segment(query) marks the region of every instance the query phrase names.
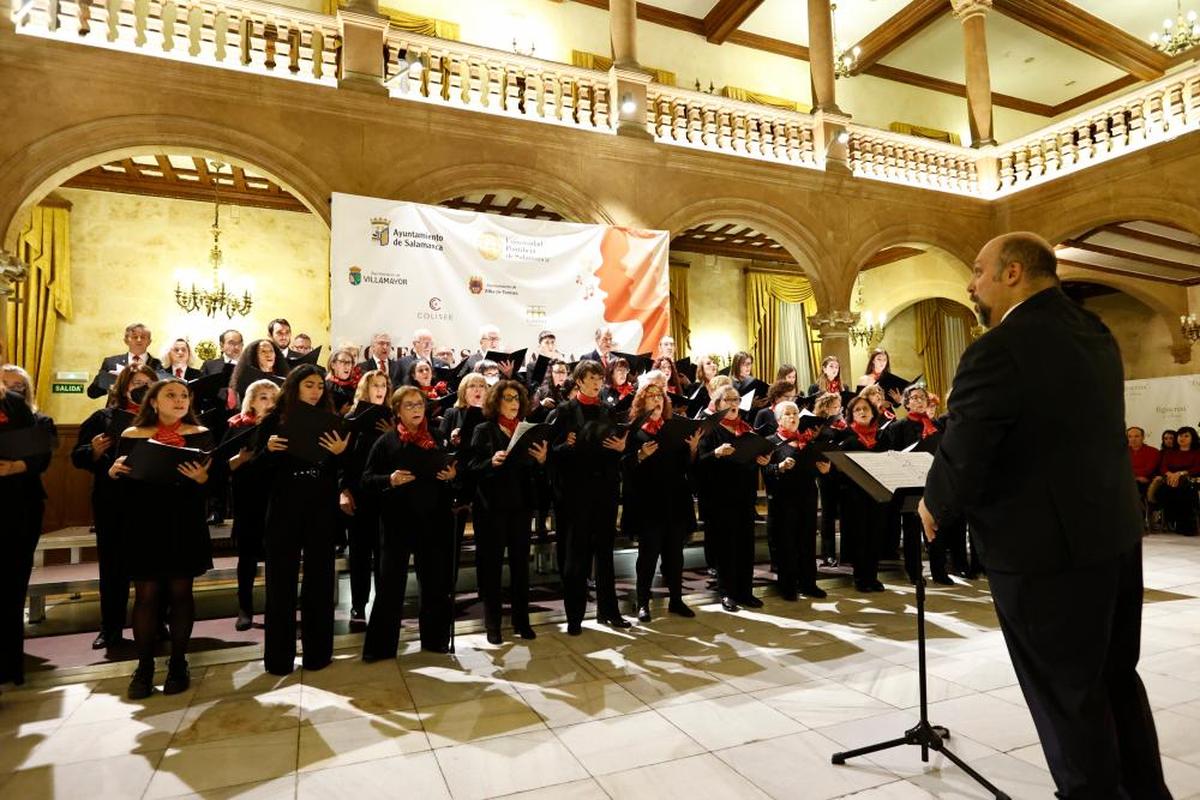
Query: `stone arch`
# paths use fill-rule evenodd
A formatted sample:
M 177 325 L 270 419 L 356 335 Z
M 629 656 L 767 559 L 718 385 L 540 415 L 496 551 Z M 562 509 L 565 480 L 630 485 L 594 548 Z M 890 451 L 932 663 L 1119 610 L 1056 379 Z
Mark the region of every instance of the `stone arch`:
M 1106 273 L 1101 273 L 1074 267 L 1059 267 L 1059 278 L 1063 281 L 1095 284 L 1114 289 L 1131 297 L 1149 308 L 1165 322 L 1172 338 L 1172 353 L 1177 363 L 1188 363 L 1191 358 L 1191 344 L 1183 335 L 1178 322 L 1180 316 L 1188 311 L 1187 291 L 1181 287 L 1169 287 L 1165 284 L 1155 284 Z
M 672 238 L 683 231 L 694 226 L 719 220 L 732 220 L 744 223 L 768 235 L 782 246 L 800 266 L 801 272 L 811 282 L 819 309 L 827 308 L 829 300 L 829 276 L 820 266 L 828 260 L 820 257 L 822 250 L 818 237 L 791 217 L 763 203 L 734 197 L 721 197 L 696 201 L 676 210 L 654 227 L 668 231 Z
M 130 155 L 143 154 L 150 148 L 178 149 L 198 156 L 223 158 L 252 167 L 289 191 L 328 226 L 330 221 L 330 188 L 322 176 L 275 144 L 224 125 L 173 115 L 128 115 L 89 122 L 58 131 L 23 148 L 0 165 L 0 222 L 4 227 L 6 246 L 12 247 L 23 212 L 34 205 L 70 177 L 86 169 Z
M 612 225 L 617 224 L 608 209 L 575 186 L 555 175 L 523 165 L 501 164 L 468 164 L 434 170 L 394 190 L 390 196 L 424 204 L 435 204 L 454 196 L 487 190 L 505 190 L 538 200 L 574 221 L 587 223 Z
M 1079 236 L 1104 225 L 1135 220 L 1141 220 L 1182 227 L 1194 233 L 1200 233 L 1200 207 L 1159 197 L 1118 197 L 1111 199 L 1107 198 L 1076 206 L 1069 206 L 1046 220 L 1046 227 L 1040 231 L 1051 244 L 1057 244 L 1067 239 Z
M 968 236 L 964 236 L 951 229 L 920 223 L 906 222 L 880 228 L 861 241 L 854 250 L 848 262 L 851 270 L 847 284 L 843 307 L 848 307 L 853 286 L 865 263 L 875 255 L 886 248 L 908 244 L 931 245 L 947 253 L 962 263 L 968 272 L 985 240 L 977 241 Z

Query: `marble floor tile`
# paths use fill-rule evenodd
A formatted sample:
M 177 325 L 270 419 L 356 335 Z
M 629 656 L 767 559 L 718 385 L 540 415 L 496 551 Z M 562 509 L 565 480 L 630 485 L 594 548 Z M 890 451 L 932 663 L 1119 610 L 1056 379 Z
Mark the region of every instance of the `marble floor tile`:
M 332 798 L 354 798 L 365 800 L 369 798 L 400 797 L 424 800 L 450 800 L 451 796 L 438 763 L 431 752 L 425 751 L 302 773 L 298 777 L 296 797 L 300 800 L 328 800 Z
M 545 722 L 548 727 L 555 728 L 647 710 L 648 706 L 616 682 L 607 678 L 594 681 L 555 687 L 524 687 L 519 690 L 522 698 Z
M 842 685 L 856 690 L 899 708 L 914 708 L 920 704 L 920 684 L 918 670 L 903 666 L 892 665 L 840 676 L 835 680 Z M 926 686 L 928 703 L 974 694 L 973 690 L 933 675 L 927 675 Z
M 1007 754 L 1002 753 L 969 762 L 972 767 L 994 785 L 1014 798 L 1049 798 L 1054 796 L 1055 786 L 1053 779 L 1047 771 Z M 940 800 L 990 800 L 993 796 L 963 771 L 956 769 L 945 769 L 935 773 L 931 772 L 907 779 L 912 783 L 935 795 Z
M 749 695 L 739 694 L 680 705 L 673 705 L 659 709 L 660 714 L 707 750 L 712 751 L 760 740 L 802 732 L 805 726 Z
M 592 775 L 600 775 L 681 758 L 701 753 L 704 748 L 653 710 L 556 729 L 555 732 L 565 745 Z
M 65 725 L 58 728 L 28 754 L 20 767 L 44 766 L 143 753 L 160 752 L 166 749 L 186 711 L 182 709 L 134 719 L 111 720 L 75 725 Z
M 659 707 L 725 696 L 738 693 L 737 689 L 713 674 L 703 670 L 679 666 L 673 669 L 665 669 L 613 678 L 619 685 L 651 707 Z
M 718 758 L 775 800 L 794 800 L 801 795 L 807 800 L 828 800 L 898 780 L 898 775 L 870 763 L 833 766 L 829 757 L 839 747 L 834 741 L 815 731 L 805 732 L 739 746 L 714 753 Z
M 189 793 L 176 796 L 166 800 L 295 800 L 297 788 L 297 775 L 289 774 L 282 777 L 270 780 L 206 790 L 200 793 Z
M 286 776 L 296 771 L 298 730 L 293 728 L 252 735 L 218 739 L 181 747 L 172 747 L 165 752 L 145 794 L 146 800 L 156 800 L 189 793 L 202 793 L 226 787 L 262 782 Z
M 767 795 L 711 753 L 676 760 L 600 776 L 597 780 L 609 796 L 623 800 L 660 800 L 667 797 L 701 797 L 708 800 L 767 800 Z
M 240 693 L 207 700 L 198 700 L 188 707 L 170 744 L 176 747 L 221 739 L 289 729 L 294 733 L 300 722 L 301 686 L 293 685 L 286 688 L 258 695 Z
M 500 800 L 610 800 L 610 796 L 593 777 L 585 779 L 501 796 Z
M 55 721 L 60 723 L 82 705 L 91 694 L 96 683 L 80 683 L 42 689 L 20 689 L 0 694 L 0 733 L 12 731 L 27 723 Z
M 588 777 L 585 770 L 558 738 L 548 730 L 517 734 L 436 750 L 434 754 L 442 769 L 454 800 L 476 800 L 571 782 Z
M 831 680 L 821 679 L 780 688 L 753 692 L 752 696 L 809 728 L 813 729 L 861 718 L 875 716 L 896 709 L 889 704 Z
M 142 796 L 151 782 L 163 753 L 157 752 L 115 756 L 96 760 L 60 763 L 35 767 L 0 776 L 0 797 L 46 800 L 77 800 L 84 797 L 100 800 L 123 800 Z
M 410 696 L 417 707 L 436 706 L 482 699 L 486 697 L 516 694 L 516 689 L 507 681 L 489 676 L 482 676 L 444 667 L 422 667 L 404 673 L 404 681 Z
M 300 695 L 300 717 L 302 721 L 318 724 L 356 718 L 369 717 L 400 720 L 411 717 L 416 707 L 404 681 L 397 675 L 389 679 L 330 686 L 303 685 Z
M 953 732 L 959 732 L 978 742 L 1003 752 L 1038 742 L 1038 737 L 1028 710 L 1005 702 L 985 694 L 977 694 L 930 704 L 929 717 L 931 721 L 947 727 Z
M 392 717 L 385 719 L 363 717 L 319 724 L 302 723 L 300 727 L 298 764 L 300 772 L 307 772 L 423 751 L 430 749 L 429 740 L 413 711 L 407 719 Z
M 532 732 L 543 732 L 547 729 L 539 714 L 527 704 L 520 694 L 513 692 L 496 694 L 474 700 L 419 708 L 417 714 L 432 747 L 441 748 L 492 738 Z
M 287 676 L 276 676 L 266 672 L 261 661 L 251 661 L 209 666 L 200 680 L 196 681 L 193 690 L 197 700 L 210 699 L 232 694 L 263 694 L 283 688 L 300 684 L 302 671 L 299 669 Z

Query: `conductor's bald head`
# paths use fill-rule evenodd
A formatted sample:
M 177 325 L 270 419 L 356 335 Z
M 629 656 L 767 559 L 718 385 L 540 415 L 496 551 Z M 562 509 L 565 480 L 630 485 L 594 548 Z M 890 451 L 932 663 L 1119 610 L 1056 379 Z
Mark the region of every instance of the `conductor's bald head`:
M 1025 299 L 1057 283 L 1057 259 L 1053 248 L 1042 236 L 1029 232 L 1013 232 L 996 237 L 985 244 L 977 256 L 968 290 L 983 324 L 990 327 L 999 323 L 1007 312 Z

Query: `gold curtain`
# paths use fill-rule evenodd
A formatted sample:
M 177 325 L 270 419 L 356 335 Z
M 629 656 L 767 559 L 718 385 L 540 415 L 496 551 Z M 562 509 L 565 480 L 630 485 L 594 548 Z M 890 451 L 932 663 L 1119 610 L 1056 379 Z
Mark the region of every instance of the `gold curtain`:
M 721 89 L 722 96 L 736 100 L 770 106 L 798 112 L 807 113 L 811 108 L 795 100 L 768 95 L 763 93 L 755 92 L 740 87 L 726 86 Z
M 676 343 L 676 349 L 677 357 L 690 352 L 690 341 L 688 286 L 688 266 L 676 266 L 672 264 L 669 268 L 669 284 L 670 314 L 669 333 Z
M 584 51 L 572 50 L 572 65 L 581 68 L 607 72 L 613 65 L 613 58 Z M 676 86 L 676 76 L 674 72 L 642 65 L 642 69 L 652 74 L 656 83 L 667 86 Z
M 903 134 L 959 145 L 961 144 L 959 134 L 943 130 L 930 128 L 902 122 L 893 122 L 888 126 L 891 131 Z
M 70 321 L 72 314 L 70 270 L 69 217 L 71 204 L 64 199 L 52 195 L 32 209 L 29 222 L 20 234 L 17 243 L 17 256 L 29 266 L 27 278 L 15 288 L 17 303 L 7 304 L 5 310 L 5 350 L 11 360 L 28 371 L 35 382 L 38 406 L 44 406 L 50 393 L 52 373 L 51 367 L 58 317 Z
M 381 4 L 380 13 L 388 17 L 392 28 L 412 33 L 454 41 L 458 41 L 460 37 L 460 28 L 458 24 L 434 18 L 411 14 L 388 7 Z M 323 0 L 323 13 L 330 15 L 336 15 L 338 8 L 347 4 L 338 0 Z
M 817 312 L 813 289 L 809 281 L 801 276 L 747 270 L 746 275 L 747 331 L 748 352 L 754 357 L 757 376 L 769 382 L 773 378 L 778 365 L 775 344 L 780 332 L 778 303 L 804 303 L 806 317 Z
M 947 359 L 947 344 L 945 330 L 945 321 L 950 318 L 959 318 L 964 320 L 968 328 L 974 323 L 971 312 L 960 304 L 947 299 L 936 298 L 918 302 L 914 309 L 916 317 L 916 353 L 922 357 L 925 382 L 928 391 L 944 399 L 953 379 Z

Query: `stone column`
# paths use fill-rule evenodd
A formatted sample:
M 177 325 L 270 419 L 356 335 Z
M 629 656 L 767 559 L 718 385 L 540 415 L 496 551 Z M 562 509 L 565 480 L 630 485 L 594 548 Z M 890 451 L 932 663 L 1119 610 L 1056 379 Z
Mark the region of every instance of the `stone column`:
M 821 335 L 821 358 L 836 356 L 841 364 L 841 374 L 844 380 L 855 374 L 850 363 L 850 352 L 849 329 L 858 322 L 859 313 L 846 310 L 833 310 L 828 312 L 820 312 L 809 317 L 809 324 L 817 329 Z M 813 369 L 819 369 L 819 364 L 815 364 Z
M 637 0 L 610 0 L 610 36 L 613 64 L 609 74 L 610 114 L 618 135 L 649 140 L 653 138 L 647 128 L 647 90 L 652 76 L 642 70 L 637 58 L 637 37 L 636 32 Z
M 822 111 L 839 115 L 843 114 L 836 104 L 834 61 L 832 17 L 829 0 L 807 0 L 808 8 L 809 43 L 809 56 L 813 111 Z
M 974 147 L 994 145 L 992 102 L 986 35 L 986 14 L 992 6 L 992 0 L 952 0 L 953 11 L 963 24 L 964 36 L 966 88 L 970 128 Z
M 384 84 L 384 40 L 389 24 L 388 18 L 380 14 L 377 0 L 354 0 L 350 5 L 339 9 L 337 14 L 342 35 L 341 72 L 338 79 L 338 88 L 385 95 L 389 92 Z

